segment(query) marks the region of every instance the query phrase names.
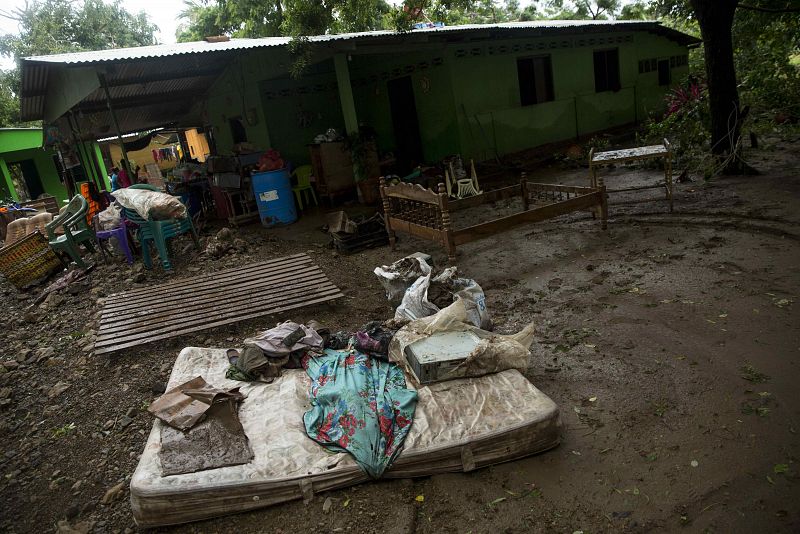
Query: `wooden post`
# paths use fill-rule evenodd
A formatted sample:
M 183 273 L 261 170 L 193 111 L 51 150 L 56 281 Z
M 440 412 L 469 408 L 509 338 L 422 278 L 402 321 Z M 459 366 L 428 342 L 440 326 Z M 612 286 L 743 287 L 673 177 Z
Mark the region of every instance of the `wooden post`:
M 604 183 L 604 179 L 600 176 L 598 183 L 598 192 L 600 196 L 600 206 L 601 228 L 605 231 L 607 229 L 608 209 L 607 195 L 606 188 Z
M 396 243 L 396 236 L 394 231 L 392 230 L 390 222 L 391 209 L 389 199 L 385 191 L 386 185 L 386 180 L 382 175 L 379 179 L 379 187 L 383 205 L 385 226 L 389 237 L 390 249 L 394 252 Z
M 123 156 L 123 163 L 131 183 L 135 183 L 135 177 L 133 174 L 124 144 L 116 115 L 111 103 L 111 99 L 106 80 L 104 74 L 97 73 L 99 80 L 104 92 L 108 109 L 117 135 L 117 139 Z M 112 160 L 112 166 L 115 164 Z
M 443 242 L 448 254 L 448 261 L 451 265 L 455 265 L 456 261 L 456 247 L 453 239 L 449 209 L 448 204 L 448 199 L 445 185 L 441 183 L 438 184 L 439 204 L 441 214 Z
M 673 212 L 673 193 L 672 170 L 672 161 L 671 144 L 665 137 L 664 144 L 666 150 L 665 161 L 665 180 L 667 192 L 667 199 L 669 203 L 669 209 L 670 213 Z
M 590 150 L 588 157 L 589 161 L 590 183 L 590 187 L 596 187 L 596 179 L 597 181 L 596 170 L 593 164 L 594 148 L 593 146 Z
M 527 211 L 529 207 L 528 191 L 527 186 L 527 176 L 525 172 L 521 172 L 520 187 L 522 197 L 523 205 L 523 211 Z

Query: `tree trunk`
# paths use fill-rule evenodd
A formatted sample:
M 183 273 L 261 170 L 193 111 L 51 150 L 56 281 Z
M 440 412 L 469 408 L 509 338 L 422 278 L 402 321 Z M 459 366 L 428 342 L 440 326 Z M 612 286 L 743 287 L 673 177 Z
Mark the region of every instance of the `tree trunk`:
M 735 149 L 740 137 L 741 129 L 739 102 L 733 53 L 732 30 L 733 18 L 739 0 L 690 0 L 693 9 L 699 24 L 704 44 L 706 69 L 711 119 L 711 130 L 712 154 L 722 158 L 728 157 Z M 729 159 L 723 173 L 735 173 L 741 171 L 741 158 L 734 157 Z

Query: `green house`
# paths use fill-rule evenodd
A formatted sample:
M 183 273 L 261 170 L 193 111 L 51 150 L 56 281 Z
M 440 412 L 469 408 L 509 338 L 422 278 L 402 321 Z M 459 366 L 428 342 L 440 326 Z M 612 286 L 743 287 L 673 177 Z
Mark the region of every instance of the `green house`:
M 308 37 L 309 62 L 299 78 L 289 75 L 294 59 L 288 51 L 289 38 L 233 39 L 37 57 L 23 59 L 22 118 L 59 123 L 69 111 L 72 129 L 88 140 L 115 134 L 115 119 L 122 134 L 163 126 L 204 128 L 218 153 L 230 153 L 236 143 L 247 142 L 261 148 L 274 147 L 295 164 L 309 162 L 308 144 L 330 128 L 353 133 L 362 123 L 376 130 L 380 150 L 414 162 L 432 162 L 453 153 L 480 161 L 553 142 L 578 138 L 618 126 L 633 124 L 662 109 L 664 94 L 688 73 L 688 48 L 699 45 L 698 39 L 651 21 L 548 21 L 434 28 L 401 33 L 382 31 Z
M 77 182 L 97 179 L 106 173 L 97 143 L 85 142 L 80 145 L 77 165 L 67 171 L 62 170 L 61 160 L 55 150 L 43 148 L 43 132 L 41 128 L 0 128 L 0 198 L 17 201 L 33 200 L 46 194 L 55 197 L 60 204 L 68 199 L 68 189 L 63 180 L 66 171 Z M 99 159 L 99 163 L 91 162 L 94 168 L 90 168 L 89 157 Z
M 41 128 L 2 128 L 0 132 L 0 180 L 1 197 L 17 201 L 34 199 L 44 194 L 55 196 L 60 202 L 66 198 L 66 190 L 60 179 L 57 166 L 57 155 L 54 151 L 42 149 L 43 134 Z

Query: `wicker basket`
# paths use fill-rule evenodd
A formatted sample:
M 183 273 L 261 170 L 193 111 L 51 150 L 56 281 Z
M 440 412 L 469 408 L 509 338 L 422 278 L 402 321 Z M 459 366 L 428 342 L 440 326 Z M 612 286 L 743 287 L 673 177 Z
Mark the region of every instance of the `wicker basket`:
M 63 267 L 62 262 L 50 247 L 46 239 L 39 231 L 35 231 L 22 239 L 0 249 L 0 271 L 8 281 L 19 289 L 22 289 L 46 279 L 51 273 Z

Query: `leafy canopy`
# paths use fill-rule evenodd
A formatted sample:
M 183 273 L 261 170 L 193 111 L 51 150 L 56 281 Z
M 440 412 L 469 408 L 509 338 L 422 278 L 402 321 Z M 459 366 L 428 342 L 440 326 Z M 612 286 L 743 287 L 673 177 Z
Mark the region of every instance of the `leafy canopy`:
M 127 11 L 120 0 L 108 4 L 100 0 L 86 0 L 82 3 L 71 0 L 33 0 L 24 7 L 8 11 L 0 10 L 0 15 L 18 22 L 19 34 L 0 35 L 0 55 L 18 60 L 24 57 L 68 52 L 151 45 L 156 43 L 155 34 L 157 27 L 151 23 L 143 11 L 133 14 Z M 0 72 L 0 127 L 20 125 L 18 90 L 20 79 L 18 68 Z

